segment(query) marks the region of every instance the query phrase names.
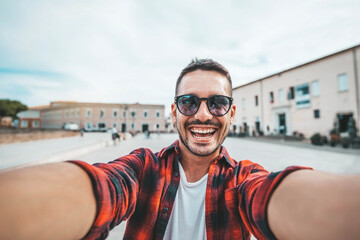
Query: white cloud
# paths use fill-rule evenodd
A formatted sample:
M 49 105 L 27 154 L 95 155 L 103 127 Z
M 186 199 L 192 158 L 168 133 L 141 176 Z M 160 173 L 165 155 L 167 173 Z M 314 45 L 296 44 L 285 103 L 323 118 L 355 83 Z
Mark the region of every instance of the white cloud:
M 195 56 L 213 58 L 226 66 L 231 72 L 235 86 L 251 81 L 323 56 L 359 43 L 360 21 L 360 3 L 354 0 L 288 1 L 195 1 L 66 1 L 0 1 L 0 68 L 23 69 L 61 73 L 65 75 L 55 84 L 53 79 L 44 77 L 38 80 L 36 76 L 15 75 L 11 77 L 0 76 L 0 82 L 14 86 L 7 93 L 0 89 L 0 95 L 16 99 L 24 98 L 28 105 L 45 104 L 53 100 L 76 100 L 80 101 L 162 103 L 169 107 L 173 97 L 175 81 L 182 68 Z

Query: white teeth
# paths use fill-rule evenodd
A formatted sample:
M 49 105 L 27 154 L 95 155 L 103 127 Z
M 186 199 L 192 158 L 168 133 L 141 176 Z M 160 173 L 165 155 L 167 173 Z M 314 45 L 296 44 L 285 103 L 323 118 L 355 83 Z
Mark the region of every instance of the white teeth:
M 212 135 L 204 136 L 206 137 L 201 137 L 193 135 L 194 138 L 199 139 L 207 139 L 212 137 Z
M 212 133 L 216 130 L 214 129 L 208 129 L 204 130 L 200 129 L 191 129 L 192 132 L 196 133 L 205 134 Z
M 194 138 L 199 139 L 207 139 L 212 137 L 214 132 L 217 130 L 215 129 L 204 129 L 192 128 L 190 131 L 194 134 L 192 134 Z M 197 136 L 196 133 L 199 134 L 209 134 L 205 136 Z

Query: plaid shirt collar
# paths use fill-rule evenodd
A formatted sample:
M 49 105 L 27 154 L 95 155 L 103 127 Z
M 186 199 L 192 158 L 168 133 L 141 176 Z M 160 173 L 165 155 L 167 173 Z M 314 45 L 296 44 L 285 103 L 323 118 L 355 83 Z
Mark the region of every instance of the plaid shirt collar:
M 225 147 L 221 145 L 220 150 L 220 154 L 213 160 L 216 165 L 219 162 L 224 161 L 228 164 L 233 168 L 234 168 L 236 164 L 235 160 L 230 157 Z M 178 155 L 181 155 L 181 153 L 179 145 L 179 140 L 176 140 L 174 143 L 159 152 L 159 157 L 162 158 L 166 156 L 170 153 L 176 151 L 174 152 Z

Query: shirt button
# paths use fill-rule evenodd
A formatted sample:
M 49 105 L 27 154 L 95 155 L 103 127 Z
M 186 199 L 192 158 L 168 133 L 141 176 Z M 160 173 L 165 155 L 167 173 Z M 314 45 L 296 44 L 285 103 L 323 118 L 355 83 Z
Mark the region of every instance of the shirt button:
M 173 176 L 174 175 L 176 178 L 177 176 L 178 178 L 179 174 L 178 172 L 174 172 Z
M 162 213 L 165 214 L 168 212 L 168 208 L 166 206 L 164 209 L 163 207 Z

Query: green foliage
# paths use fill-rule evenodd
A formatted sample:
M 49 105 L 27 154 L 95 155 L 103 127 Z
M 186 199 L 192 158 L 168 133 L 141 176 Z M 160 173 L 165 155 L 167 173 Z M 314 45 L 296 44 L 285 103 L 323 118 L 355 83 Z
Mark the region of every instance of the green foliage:
M 316 133 L 312 135 L 310 139 L 312 144 L 317 145 L 323 145 L 323 137 L 319 134 L 321 133 Z
M 340 140 L 341 144 L 343 148 L 348 148 L 351 142 L 350 138 L 348 137 L 341 137 Z
M 9 116 L 13 118 L 13 119 L 17 119 L 17 113 L 27 110 L 27 106 L 18 101 L 14 100 L 4 99 L 0 99 L 0 117 Z
M 357 130 L 358 132 L 356 125 L 356 123 L 353 117 L 351 117 L 348 122 L 348 132 L 350 137 L 353 138 L 357 136 Z

